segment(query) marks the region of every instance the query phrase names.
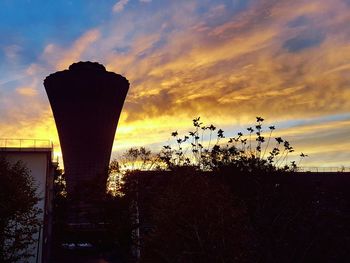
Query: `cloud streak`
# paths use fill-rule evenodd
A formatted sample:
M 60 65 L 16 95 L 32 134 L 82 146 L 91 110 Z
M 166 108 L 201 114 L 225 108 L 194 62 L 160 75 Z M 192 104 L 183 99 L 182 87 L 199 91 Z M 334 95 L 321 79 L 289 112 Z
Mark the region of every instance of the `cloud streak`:
M 114 12 L 118 13 L 123 11 L 126 5 L 128 4 L 129 0 L 121 0 L 117 2 L 113 7 L 113 12 Z

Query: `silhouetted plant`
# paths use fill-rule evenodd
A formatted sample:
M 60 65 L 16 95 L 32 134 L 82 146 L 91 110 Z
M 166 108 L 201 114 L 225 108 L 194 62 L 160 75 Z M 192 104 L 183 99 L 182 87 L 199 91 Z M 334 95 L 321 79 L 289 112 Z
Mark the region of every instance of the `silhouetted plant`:
M 160 163 L 157 155 L 155 155 L 148 149 L 144 147 L 133 147 L 123 153 L 120 158 L 112 160 L 109 166 L 108 178 L 107 183 L 107 192 L 113 196 L 123 195 L 121 189 L 124 183 L 124 177 L 127 172 L 141 170 L 139 171 L 152 170 L 159 170 Z
M 133 147 L 128 150 L 117 160 L 114 161 L 118 163 L 120 172 L 121 171 L 130 170 L 152 170 L 156 164 L 157 162 L 157 158 L 156 156 L 152 154 L 151 150 L 148 149 L 144 147 Z
M 275 130 L 275 126 L 269 126 L 267 139 L 263 134 L 263 123 L 264 119 L 260 117 L 256 117 L 256 123 L 254 127 L 247 127 L 248 134 L 244 135 L 242 132 L 238 132 L 237 136 L 231 138 L 225 143 L 221 142 L 225 138 L 223 129 L 218 129 L 216 135 L 216 140 L 215 145 L 211 146 L 213 133 L 217 128 L 213 125 L 205 126 L 200 120 L 200 116 L 193 119 L 194 130 L 189 131 L 188 135 L 181 137 L 177 131 L 170 133 L 175 140 L 175 145 L 164 145 L 159 155 L 160 160 L 163 161 L 168 169 L 172 170 L 182 166 L 191 166 L 199 170 L 209 171 L 229 167 L 234 168 L 242 172 L 246 171 L 250 172 L 255 171 L 265 172 L 280 171 L 296 171 L 297 166 L 295 161 L 288 162 L 288 155 L 295 151 L 288 141 L 284 140 L 280 137 L 274 138 L 276 142 L 275 146 L 269 149 L 273 131 Z M 204 145 L 205 131 L 209 131 L 207 146 Z M 301 153 L 298 164 L 300 164 L 303 158 L 308 156 Z M 253 143 L 253 137 L 255 134 L 255 143 Z M 188 149 L 191 150 L 189 154 Z

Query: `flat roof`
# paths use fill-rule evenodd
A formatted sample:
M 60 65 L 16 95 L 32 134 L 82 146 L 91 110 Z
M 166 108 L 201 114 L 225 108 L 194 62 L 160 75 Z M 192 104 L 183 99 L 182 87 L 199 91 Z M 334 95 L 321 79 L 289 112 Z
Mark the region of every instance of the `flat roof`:
M 45 147 L 0 147 L 0 152 L 24 152 L 28 153 L 35 152 L 52 152 L 53 150 L 53 148 Z

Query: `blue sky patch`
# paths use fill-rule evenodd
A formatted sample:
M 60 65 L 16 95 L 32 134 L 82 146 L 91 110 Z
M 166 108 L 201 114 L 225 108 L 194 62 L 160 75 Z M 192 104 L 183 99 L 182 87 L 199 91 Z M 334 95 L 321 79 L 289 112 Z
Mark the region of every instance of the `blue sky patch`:
M 325 37 L 324 34 L 318 33 L 313 33 L 309 34 L 302 34 L 293 38 L 287 40 L 283 45 L 283 47 L 287 49 L 290 52 L 298 52 L 308 48 L 316 47 L 320 45 L 323 41 Z

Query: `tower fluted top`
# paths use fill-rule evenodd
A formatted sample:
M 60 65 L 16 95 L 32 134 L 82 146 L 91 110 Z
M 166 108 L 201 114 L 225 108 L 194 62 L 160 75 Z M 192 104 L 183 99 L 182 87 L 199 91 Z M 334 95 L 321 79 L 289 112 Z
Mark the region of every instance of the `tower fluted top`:
M 112 76 L 115 78 L 119 79 L 119 81 L 126 82 L 129 84 L 129 82 L 126 78 L 119 74 L 113 72 L 107 71 L 105 67 L 101 64 L 97 62 L 85 61 L 82 61 L 71 64 L 68 69 L 61 71 L 56 72 L 46 77 L 44 81 L 44 85 L 49 82 L 53 79 L 60 78 L 64 76 L 71 76 L 75 75 L 89 78 L 89 76 L 96 75 L 100 75 L 100 74 Z
M 93 62 L 87 61 L 85 62 L 82 61 L 74 63 L 69 66 L 69 70 L 97 70 L 106 71 L 106 68 L 101 64 L 97 62 Z

